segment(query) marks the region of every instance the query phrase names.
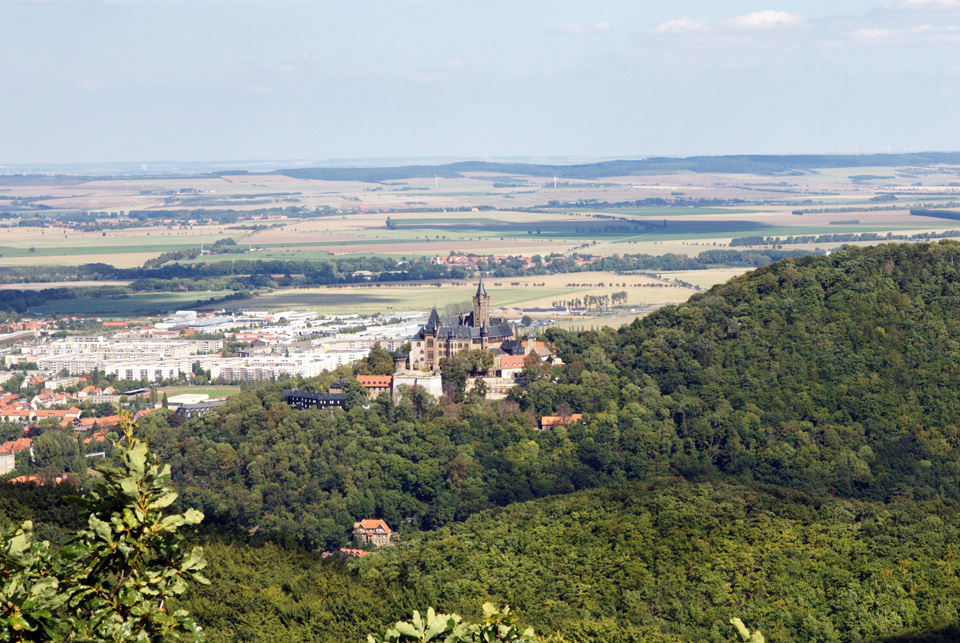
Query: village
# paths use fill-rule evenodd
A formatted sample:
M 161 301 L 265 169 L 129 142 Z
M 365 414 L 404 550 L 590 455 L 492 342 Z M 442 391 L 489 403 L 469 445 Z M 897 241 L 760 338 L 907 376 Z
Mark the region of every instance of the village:
M 522 338 L 517 322 L 491 313 L 491 299 L 481 276 L 470 313 L 441 316 L 435 307 L 430 313 L 412 312 L 365 318 L 352 314 L 320 316 L 310 311 L 244 311 L 241 315 L 179 311 L 153 323 L 99 320 L 100 332 L 62 333 L 63 323 L 85 320 L 30 320 L 7 323 L 0 341 L 6 371 L 0 372 L 0 384 L 6 392 L 0 399 L 0 426 L 7 428 L 0 449 L 0 476 L 38 468 L 33 447 L 37 436 L 52 428 L 72 437 L 81 456 L 88 461 L 108 455 L 122 432 L 120 410 L 128 411 L 134 422 L 157 409 L 166 409 L 188 420 L 226 404 L 226 396 L 211 396 L 202 385 L 267 382 L 290 377 L 313 378 L 353 364 L 377 350 L 390 352 L 393 373 L 362 375 L 333 381 L 326 393 L 292 389 L 283 391 L 283 400 L 295 409 L 346 409 L 352 384 L 370 401 L 386 393 L 394 403 L 415 387 L 439 399 L 444 393 L 443 361 L 472 350 L 483 354 L 483 366 L 465 378 L 464 389 L 494 401 L 507 398 L 513 388 L 524 385 L 524 371 L 540 363 L 561 363 L 548 343 L 537 338 L 532 328 Z M 9 479 L 41 483 L 67 480 L 67 474 L 48 470 L 43 477 L 34 472 Z M 541 417 L 542 430 L 579 421 L 579 414 Z M 177 395 L 158 394 L 160 385 L 187 384 Z

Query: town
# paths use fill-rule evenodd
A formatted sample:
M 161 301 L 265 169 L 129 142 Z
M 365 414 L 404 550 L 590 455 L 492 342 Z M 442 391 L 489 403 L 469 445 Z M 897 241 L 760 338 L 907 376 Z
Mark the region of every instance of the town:
M 162 407 L 189 419 L 225 405 L 226 397 L 210 397 L 205 385 L 229 385 L 284 380 L 302 381 L 351 366 L 376 351 L 390 353 L 391 373 L 358 374 L 334 381 L 325 393 L 290 388 L 283 393 L 284 402 L 296 409 L 345 409 L 350 398 L 346 391 L 352 383 L 370 401 L 385 393 L 395 403 L 415 386 L 437 399 L 443 396 L 446 361 L 473 350 L 482 357 L 462 381 L 464 392 L 481 393 L 488 400 L 505 400 L 514 387 L 525 385 L 524 370 L 541 363 L 563 364 L 547 342 L 537 339 L 532 325 L 523 337 L 519 325 L 523 320 L 491 315 L 491 298 L 480 276 L 470 312 L 441 316 L 435 307 L 429 313 L 409 312 L 362 319 L 355 314 L 321 316 L 309 311 L 245 311 L 239 315 L 179 311 L 151 324 L 100 320 L 100 332 L 73 334 L 57 331 L 50 320 L 8 323 L 3 354 L 6 371 L 0 372 L 0 383 L 6 392 L 0 399 L 0 419 L 10 430 L 0 448 L 0 476 L 24 469 L 44 468 L 34 455 L 34 439 L 52 427 L 72 433 L 83 458 L 105 457 L 119 437 L 121 409 L 128 411 L 133 422 Z M 10 479 L 43 483 L 48 479 L 65 480 L 63 472 L 45 468 L 46 478 L 32 473 Z M 547 429 L 577 421 L 581 415 L 543 416 L 542 427 Z M 178 393 L 170 397 L 164 389 L 179 385 Z

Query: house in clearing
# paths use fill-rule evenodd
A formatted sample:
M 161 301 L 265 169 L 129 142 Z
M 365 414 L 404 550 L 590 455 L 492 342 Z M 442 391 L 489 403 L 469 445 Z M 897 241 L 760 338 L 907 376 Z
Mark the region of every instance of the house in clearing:
M 391 539 L 394 533 L 384 520 L 380 519 L 364 519 L 354 523 L 353 535 L 360 541 L 364 543 L 372 543 L 378 546 L 392 545 Z

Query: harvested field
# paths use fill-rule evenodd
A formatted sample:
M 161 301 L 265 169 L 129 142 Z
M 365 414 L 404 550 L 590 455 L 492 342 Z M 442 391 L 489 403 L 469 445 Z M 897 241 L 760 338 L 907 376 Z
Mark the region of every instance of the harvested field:
M 280 309 L 285 308 L 316 310 L 322 314 L 352 312 L 368 314 L 404 310 L 425 310 L 435 303 L 441 309 L 448 305 L 469 302 L 476 289 L 476 281 L 466 280 L 429 283 L 419 282 L 401 282 L 390 284 L 368 284 L 361 286 L 328 287 L 280 290 L 246 300 L 231 301 L 226 304 L 227 309 L 250 308 Z M 484 280 L 494 308 L 551 307 L 555 302 L 622 291 L 627 292 L 627 304 L 640 306 L 685 301 L 696 291 L 671 283 L 668 276 L 658 279 L 635 275 L 622 276 L 609 273 L 592 272 L 534 277 L 491 279 Z

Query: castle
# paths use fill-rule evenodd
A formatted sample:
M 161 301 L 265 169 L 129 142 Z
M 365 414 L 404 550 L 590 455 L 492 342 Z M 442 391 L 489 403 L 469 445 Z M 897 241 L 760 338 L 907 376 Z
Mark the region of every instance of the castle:
M 451 357 L 462 351 L 474 349 L 491 350 L 500 347 L 503 342 L 513 339 L 513 332 L 504 318 L 500 317 L 492 318 L 489 313 L 490 305 L 490 298 L 485 289 L 481 275 L 476 293 L 473 299 L 473 309 L 471 313 L 445 317 L 440 317 L 435 307 L 431 312 L 427 322 L 411 339 L 410 365 L 411 370 L 438 370 L 441 359 Z

